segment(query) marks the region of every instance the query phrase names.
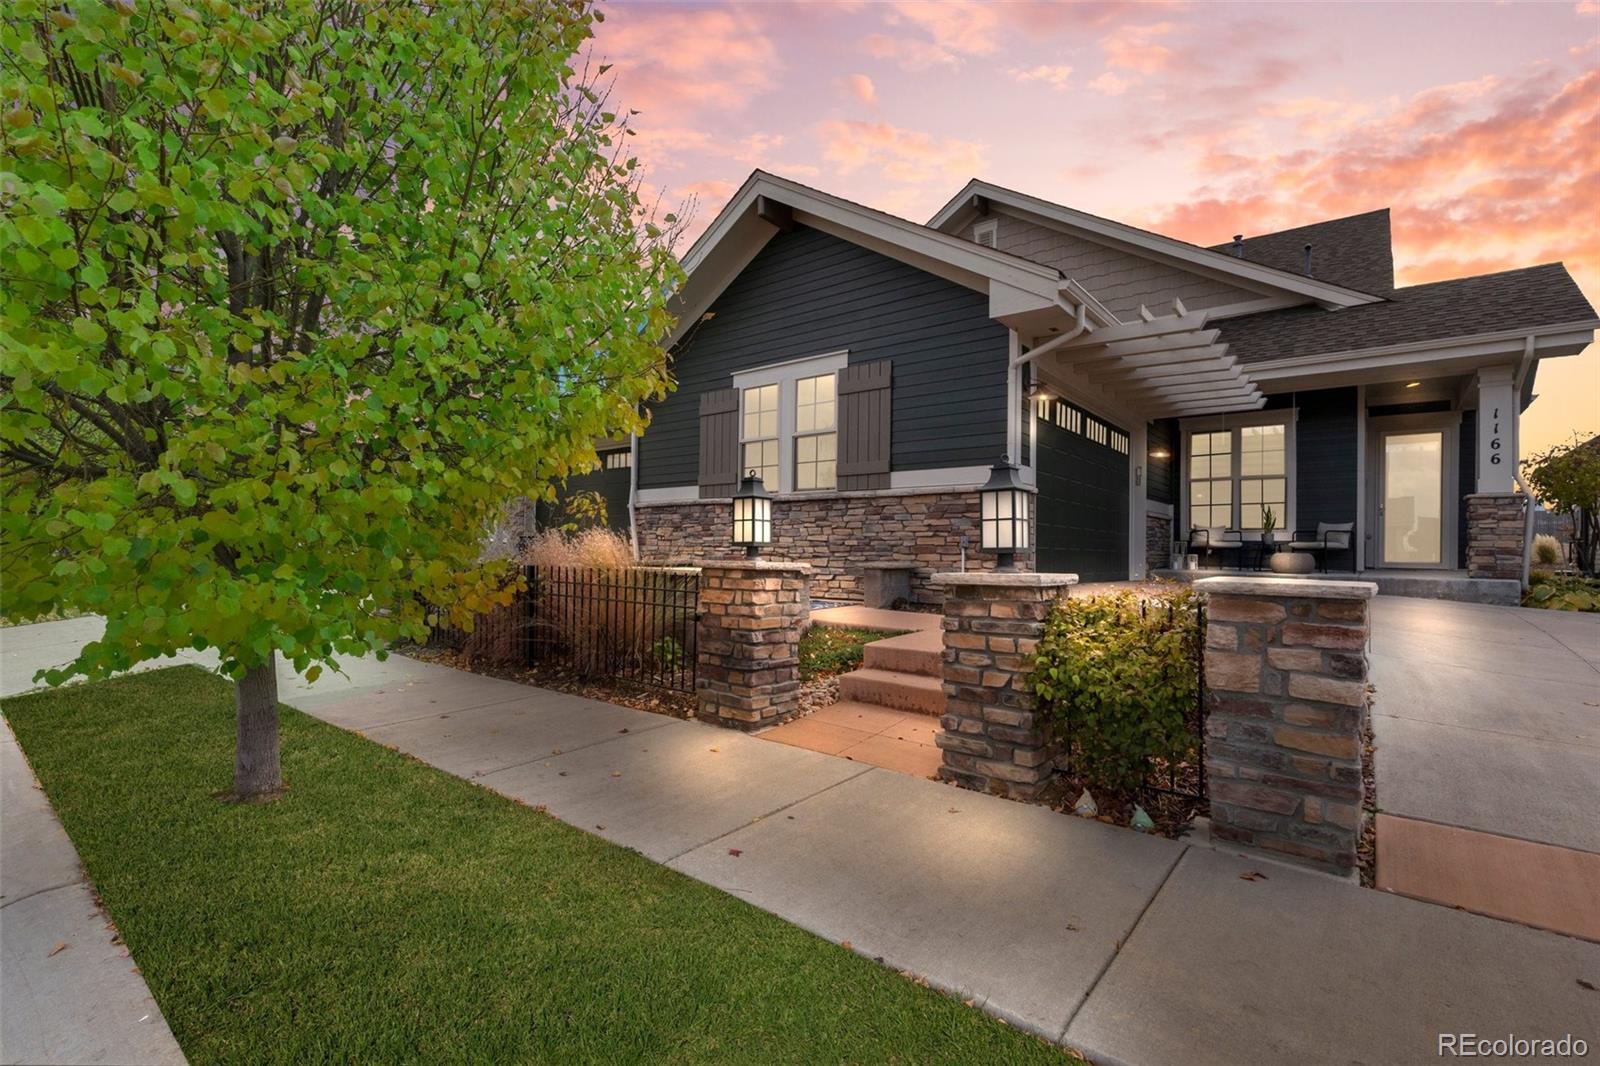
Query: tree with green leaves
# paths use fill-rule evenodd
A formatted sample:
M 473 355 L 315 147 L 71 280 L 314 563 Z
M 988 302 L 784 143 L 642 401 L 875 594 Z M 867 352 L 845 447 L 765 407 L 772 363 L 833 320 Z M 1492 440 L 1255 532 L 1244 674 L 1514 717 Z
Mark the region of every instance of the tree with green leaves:
M 1570 441 L 1535 454 L 1522 463 L 1524 476 L 1540 501 L 1550 512 L 1569 516 L 1572 524 L 1571 540 L 1574 562 L 1584 576 L 1595 577 L 1597 549 L 1600 544 L 1600 435 L 1585 440 L 1578 433 Z
M 640 405 L 670 386 L 660 340 L 670 324 L 665 300 L 678 279 L 670 214 L 657 226 L 641 200 L 626 127 L 578 57 L 601 15 L 583 0 L 223 0 L 53 3 L 13 0 L 5 6 L 0 74 L 0 464 L 4 614 L 26 620 L 69 608 L 105 615 L 105 634 L 46 682 L 107 675 L 185 649 L 214 649 L 237 686 L 236 796 L 263 797 L 279 790 L 275 657 L 306 675 L 425 631 L 421 600 L 450 605 L 460 618 L 509 599 L 506 564 L 482 562 L 478 545 L 504 505 L 594 463 L 593 439 L 641 429 Z

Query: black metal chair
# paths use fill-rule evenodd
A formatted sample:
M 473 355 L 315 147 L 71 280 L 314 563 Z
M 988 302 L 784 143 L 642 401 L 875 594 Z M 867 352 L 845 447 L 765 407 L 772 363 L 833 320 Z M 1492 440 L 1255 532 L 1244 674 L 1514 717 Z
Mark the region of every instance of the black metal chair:
M 1226 567 L 1226 553 L 1233 552 L 1236 564 L 1241 563 L 1244 544 L 1242 533 L 1236 529 L 1226 529 L 1222 527 L 1193 527 L 1190 531 L 1188 553 L 1198 554 L 1202 556 L 1201 564 L 1202 568 L 1214 553 L 1219 555 Z
M 1317 560 L 1319 570 L 1327 573 L 1329 556 L 1346 551 L 1349 555 L 1351 572 L 1356 571 L 1353 534 L 1354 522 L 1340 523 L 1319 522 L 1315 531 L 1307 530 L 1296 530 L 1287 546 L 1287 550 L 1312 554 Z

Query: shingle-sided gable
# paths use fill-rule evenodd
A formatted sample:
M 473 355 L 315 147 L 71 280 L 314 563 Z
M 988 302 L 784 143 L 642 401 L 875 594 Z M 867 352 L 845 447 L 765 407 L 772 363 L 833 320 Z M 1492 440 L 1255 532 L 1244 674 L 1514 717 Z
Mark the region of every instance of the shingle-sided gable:
M 1387 301 L 1334 311 L 1305 307 L 1262 313 L 1216 322 L 1231 353 L 1245 364 L 1500 332 L 1594 322 L 1596 313 L 1563 265 L 1556 263 L 1497 273 L 1395 289 Z
M 1312 245 L 1312 276 L 1364 292 L 1384 295 L 1394 289 L 1390 211 L 1386 208 L 1379 210 L 1247 238 L 1241 242 L 1242 258 L 1289 272 L 1303 273 L 1305 265 L 1305 245 Z M 1234 245 L 1230 243 L 1211 246 L 1212 251 L 1234 254 Z
M 1125 322 L 1136 318 L 1141 304 L 1164 312 L 1177 297 L 1192 311 L 1256 300 L 1261 295 L 1151 259 L 1098 243 L 997 210 L 990 218 L 997 223 L 996 246 L 999 250 L 1057 269 L 1086 288 L 1103 304 Z M 972 238 L 971 225 L 963 235 Z

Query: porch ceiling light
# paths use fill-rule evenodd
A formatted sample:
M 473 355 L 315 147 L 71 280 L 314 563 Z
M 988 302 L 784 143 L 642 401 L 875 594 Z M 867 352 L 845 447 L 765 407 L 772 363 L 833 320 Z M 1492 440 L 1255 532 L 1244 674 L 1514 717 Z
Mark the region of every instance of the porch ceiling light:
M 732 500 L 732 543 L 744 547 L 748 558 L 758 558 L 762 546 L 771 543 L 771 520 L 772 497 L 765 489 L 757 472 L 753 469 L 746 474 Z
M 1029 521 L 1031 513 L 1031 491 L 1022 485 L 1017 475 L 1017 467 L 1005 459 L 993 465 L 991 478 L 980 490 L 980 528 L 982 549 L 997 552 L 997 570 L 1014 571 L 1016 553 L 1030 551 Z
M 1411 389 L 1415 388 L 1420 387 L 1421 383 L 1420 381 L 1413 381 L 1406 383 L 1404 387 L 1407 389 Z

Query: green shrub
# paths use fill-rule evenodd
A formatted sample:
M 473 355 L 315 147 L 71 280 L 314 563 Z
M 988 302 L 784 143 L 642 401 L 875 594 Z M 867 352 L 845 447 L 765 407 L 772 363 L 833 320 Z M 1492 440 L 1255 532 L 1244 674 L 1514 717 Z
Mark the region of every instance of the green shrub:
M 802 681 L 843 673 L 854 669 L 863 662 L 865 644 L 897 634 L 889 632 L 864 629 L 852 629 L 820 624 L 810 626 L 801 639 L 798 651 L 800 677 Z
M 1600 580 L 1589 578 L 1559 576 L 1535 573 L 1530 575 L 1530 587 L 1523 599 L 1523 606 L 1590 613 L 1600 613 Z
M 1129 592 L 1058 600 L 1048 620 L 1029 681 L 1048 729 L 1072 745 L 1073 769 L 1092 787 L 1123 793 L 1142 785 L 1152 758 L 1174 763 L 1194 757 L 1199 739 L 1187 722 L 1199 694 L 1198 652 L 1201 637 L 1195 592 L 1186 588 L 1154 596 L 1141 597 Z

